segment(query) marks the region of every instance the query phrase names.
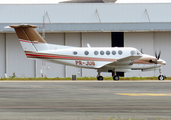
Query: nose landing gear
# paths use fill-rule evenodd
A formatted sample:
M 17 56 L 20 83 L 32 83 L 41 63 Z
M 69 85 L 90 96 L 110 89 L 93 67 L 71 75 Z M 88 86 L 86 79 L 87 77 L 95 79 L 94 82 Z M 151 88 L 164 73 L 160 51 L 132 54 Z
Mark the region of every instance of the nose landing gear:
M 163 81 L 165 79 L 164 75 L 159 75 L 158 78 L 158 80 Z
M 160 75 L 158 76 L 158 80 L 162 81 L 167 78 L 165 77 L 167 76 L 162 75 L 162 72 L 160 67 L 159 71 Z

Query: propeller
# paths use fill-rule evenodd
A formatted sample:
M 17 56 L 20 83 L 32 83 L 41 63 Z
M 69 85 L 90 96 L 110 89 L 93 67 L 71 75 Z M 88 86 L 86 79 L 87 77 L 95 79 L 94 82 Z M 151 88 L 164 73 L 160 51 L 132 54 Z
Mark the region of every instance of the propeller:
M 152 63 L 158 64 L 158 60 L 159 60 L 161 55 L 161 51 L 160 50 L 158 55 L 156 51 L 155 52 L 155 56 L 157 60 L 151 59 L 150 58 L 149 62 Z
M 161 52 L 160 50 L 158 56 L 156 51 L 155 54 L 155 56 L 158 61 L 160 58 Z

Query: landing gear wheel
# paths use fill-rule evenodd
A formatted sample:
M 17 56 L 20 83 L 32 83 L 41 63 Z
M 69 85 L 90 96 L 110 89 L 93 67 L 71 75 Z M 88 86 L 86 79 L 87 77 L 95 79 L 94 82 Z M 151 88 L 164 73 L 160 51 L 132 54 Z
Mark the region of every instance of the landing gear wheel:
M 97 79 L 99 81 L 103 81 L 103 76 L 98 76 Z
M 116 74 L 113 78 L 114 81 L 119 81 L 119 76 L 117 75 Z
M 165 76 L 161 75 L 159 75 L 158 78 L 158 80 L 163 81 L 165 78 Z

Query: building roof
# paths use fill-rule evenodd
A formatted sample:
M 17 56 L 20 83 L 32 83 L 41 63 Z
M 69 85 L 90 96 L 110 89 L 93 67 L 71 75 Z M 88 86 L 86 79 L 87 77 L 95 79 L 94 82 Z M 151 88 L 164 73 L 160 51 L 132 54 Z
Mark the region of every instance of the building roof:
M 117 1 L 115 0 L 70 0 L 66 1 L 59 2 L 61 3 L 106 3 L 110 2 L 111 3 L 115 3 Z
M 51 22 L 54 23 L 120 23 L 151 22 L 171 22 L 171 3 L 155 4 L 112 4 L 108 3 L 104 4 L 98 3 L 70 3 L 66 4 L 14 4 L 0 4 L 0 9 L 1 7 L 0 14 L 0 23 L 41 23 L 43 22 L 43 18 L 44 12 L 48 12 L 49 17 Z M 47 23 L 49 23 L 48 19 L 46 16 L 45 21 Z
M 144 32 L 151 31 L 149 32 L 158 31 L 171 31 L 171 23 L 160 23 L 152 22 L 154 23 L 148 22 L 144 22 L 146 23 L 92 23 L 94 24 L 90 23 L 47 23 L 45 24 L 45 28 L 46 32 L 52 33 L 59 32 Z M 13 23 L 10 23 L 6 24 L 0 24 L 0 33 L 5 33 L 14 32 L 14 30 L 12 29 L 5 29 L 4 27 L 9 25 L 13 25 Z M 35 23 L 37 24 L 32 24 L 38 26 L 36 29 L 37 31 L 42 32 L 42 28 L 43 24 L 41 23 Z
M 3 28 L 8 25 L 15 24 L 32 24 L 37 25 L 40 27 L 42 26 L 44 13 L 46 12 L 49 14 L 45 18 L 46 27 L 46 31 L 51 32 L 83 32 L 88 31 L 93 32 L 98 31 L 96 32 L 104 31 L 102 32 L 111 31 L 152 31 L 171 31 L 171 3 L 145 4 L 112 4 L 108 3 L 104 4 L 98 3 L 70 3 L 66 4 L 17 4 L 19 5 L 14 4 L 8 5 L 10 4 L 0 4 L 0 9 L 1 7 L 0 13 L 1 17 L 0 22 L 0 32 L 11 32 Z M 42 30 L 38 28 L 38 32 Z M 49 20 L 48 18 L 49 15 Z
M 59 3 L 104 3 L 104 1 L 102 0 L 69 0 L 67 1 L 63 1 Z

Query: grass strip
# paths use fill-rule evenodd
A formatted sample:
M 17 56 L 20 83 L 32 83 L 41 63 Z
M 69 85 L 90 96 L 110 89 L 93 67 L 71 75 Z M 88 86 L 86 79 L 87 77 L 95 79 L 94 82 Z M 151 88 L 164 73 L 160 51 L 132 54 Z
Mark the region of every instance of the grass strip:
M 70 77 L 62 78 L 58 77 L 52 78 L 44 77 L 46 78 L 39 77 L 41 78 L 29 78 L 15 77 L 10 77 L 8 78 L 0 78 L 1 81 L 9 80 L 12 81 L 18 80 L 21 81 L 46 81 L 50 80 L 48 81 L 54 81 L 52 80 L 57 81 L 67 80 L 69 81 L 73 79 Z M 158 80 L 158 77 L 120 77 L 121 82 L 122 81 L 127 80 L 133 81 L 131 80 Z M 95 77 L 78 77 L 77 80 L 97 80 L 97 78 Z M 104 77 L 104 80 L 113 80 L 113 78 L 111 77 Z M 166 81 L 167 80 L 171 80 L 171 77 L 167 77 Z

